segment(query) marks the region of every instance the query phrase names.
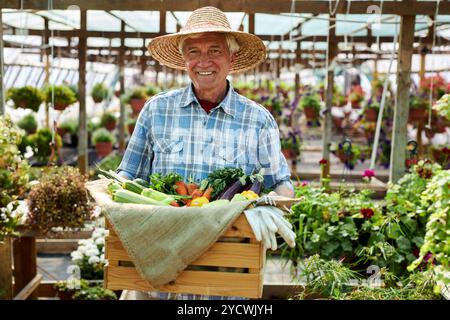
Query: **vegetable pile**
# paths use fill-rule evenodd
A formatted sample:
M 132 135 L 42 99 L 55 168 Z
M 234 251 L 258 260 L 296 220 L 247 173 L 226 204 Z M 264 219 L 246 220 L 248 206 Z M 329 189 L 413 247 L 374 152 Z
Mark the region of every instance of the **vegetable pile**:
M 164 176 L 159 173 L 151 174 L 148 181 L 141 179 L 128 180 L 121 177 L 112 170 L 107 171 L 99 169 L 101 176 L 110 180 L 108 187 L 108 191 L 115 202 L 124 203 L 147 204 L 161 206 L 170 206 L 181 207 L 185 206 L 194 207 L 207 207 L 224 205 L 230 202 L 251 200 L 259 198 L 263 185 L 263 176 L 259 173 L 248 176 L 239 168 L 224 168 L 213 172 L 204 180 L 199 185 L 193 182 L 185 183 L 182 176 L 176 173 L 170 173 Z

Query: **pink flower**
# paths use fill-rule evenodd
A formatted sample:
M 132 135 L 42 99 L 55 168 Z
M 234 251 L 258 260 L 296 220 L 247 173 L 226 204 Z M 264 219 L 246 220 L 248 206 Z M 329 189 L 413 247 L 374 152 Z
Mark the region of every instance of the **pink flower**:
M 304 181 L 301 183 L 301 187 L 304 187 L 308 185 L 309 183 L 306 181 Z
M 371 169 L 366 169 L 365 171 L 364 169 L 363 176 L 363 177 L 367 177 L 370 178 L 375 176 L 375 170 Z

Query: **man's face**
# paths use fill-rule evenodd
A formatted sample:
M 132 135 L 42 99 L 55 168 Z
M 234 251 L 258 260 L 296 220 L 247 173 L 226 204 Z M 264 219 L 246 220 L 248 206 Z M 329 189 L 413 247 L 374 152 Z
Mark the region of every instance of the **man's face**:
M 194 85 L 197 90 L 205 90 L 219 88 L 224 85 L 227 76 L 234 62 L 234 56 L 229 51 L 224 35 L 216 33 L 207 33 L 198 38 L 189 38 L 184 41 L 183 50 L 183 56 L 185 61 L 188 74 Z

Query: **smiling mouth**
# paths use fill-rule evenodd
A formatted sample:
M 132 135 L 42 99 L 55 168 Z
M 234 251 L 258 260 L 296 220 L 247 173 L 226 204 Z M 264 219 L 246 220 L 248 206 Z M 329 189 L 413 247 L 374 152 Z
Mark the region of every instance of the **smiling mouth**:
M 206 71 L 202 72 L 197 72 L 198 75 L 203 76 L 209 76 L 214 74 L 216 72 L 212 71 Z

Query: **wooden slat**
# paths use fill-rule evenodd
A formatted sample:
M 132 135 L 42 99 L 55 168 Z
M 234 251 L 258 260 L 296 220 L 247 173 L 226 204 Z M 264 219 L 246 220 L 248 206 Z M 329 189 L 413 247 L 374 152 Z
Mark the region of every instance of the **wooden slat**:
M 241 214 L 236 220 L 233 224 L 223 235 L 225 237 L 235 237 L 250 238 L 254 238 L 254 235 L 252 230 L 244 214 Z M 110 230 L 109 231 L 110 236 L 117 236 L 113 228 L 107 218 L 106 220 L 106 228 Z
M 255 274 L 232 273 L 224 272 L 192 271 L 184 271 L 176 280 L 173 284 L 164 285 L 157 290 L 167 292 L 187 293 L 213 295 L 232 296 L 239 296 L 253 298 L 260 298 L 259 289 L 260 276 Z M 124 267 L 114 267 L 109 269 L 109 275 L 108 288 L 112 290 L 129 290 L 152 291 L 157 289 L 151 287 L 148 282 L 141 278 L 135 269 Z
M 57 295 L 57 290 L 55 289 L 55 285 L 57 281 L 53 280 L 43 280 L 45 281 L 41 281 L 38 288 L 38 296 L 41 297 L 56 297 Z
M 38 274 L 18 293 L 17 293 L 13 300 L 25 300 L 29 298 L 38 288 L 40 283 L 43 278 L 42 274 Z
M 12 251 L 11 238 L 7 236 L 3 243 L 0 243 L 0 300 L 8 300 L 12 299 L 13 293 L 12 280 L 13 276 L 12 265 Z
M 36 251 L 39 253 L 69 253 L 77 249 L 78 245 L 78 240 L 74 239 L 36 239 Z
M 247 268 L 260 268 L 260 263 L 259 259 L 260 251 L 260 244 L 230 243 L 215 243 L 197 260 L 191 263 L 191 265 L 212 266 Z M 126 252 L 118 238 L 114 237 L 113 238 L 109 237 L 107 241 L 108 245 L 108 255 L 107 257 L 108 261 L 132 261 Z
M 15 296 L 19 292 L 35 277 L 37 273 L 36 254 L 36 241 L 35 237 L 22 237 L 14 239 L 13 244 L 14 268 L 14 292 Z M 37 299 L 37 293 L 32 293 L 32 299 Z

